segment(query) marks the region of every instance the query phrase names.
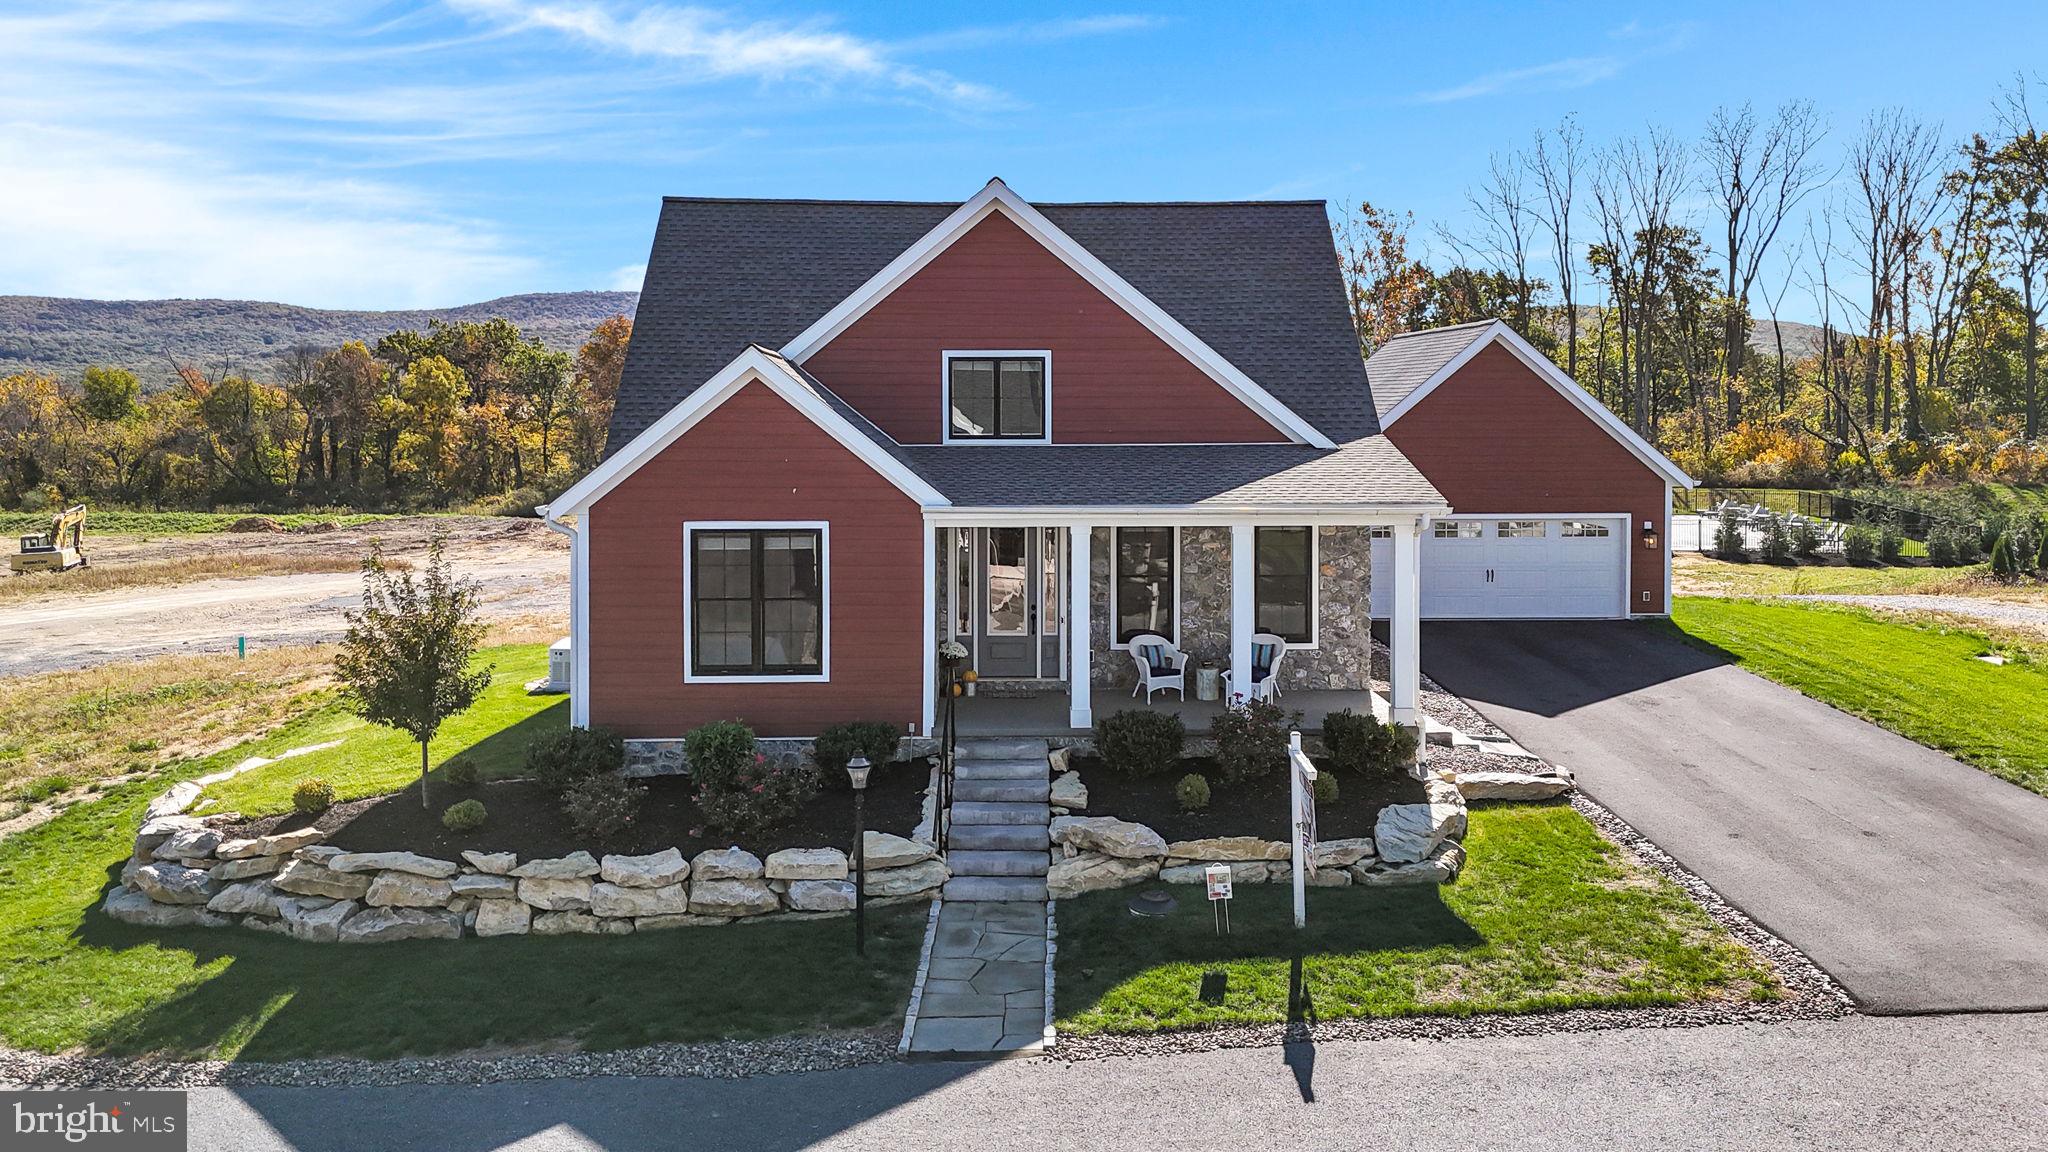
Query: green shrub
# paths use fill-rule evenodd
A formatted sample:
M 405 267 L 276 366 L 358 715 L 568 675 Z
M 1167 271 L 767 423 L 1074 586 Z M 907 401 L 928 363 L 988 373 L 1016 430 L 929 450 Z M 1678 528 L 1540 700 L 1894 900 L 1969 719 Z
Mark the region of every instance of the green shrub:
M 1954 538 L 1944 530 L 1938 529 L 1928 535 L 1927 544 L 1929 563 L 1936 567 L 1954 567 L 1959 563 Z
M 1895 564 L 1901 559 L 1906 538 L 1896 518 L 1887 517 L 1879 527 L 1878 552 L 1880 560 L 1887 564 Z
M 2035 570 L 2048 577 L 2048 533 L 2044 533 L 2035 560 Z
M 753 730 L 736 721 L 718 721 L 700 727 L 685 735 L 685 753 L 696 789 L 696 802 L 712 825 L 732 831 L 754 831 L 772 827 L 789 819 L 800 806 L 817 794 L 817 773 L 807 765 L 774 763 L 758 751 Z
M 1415 739 L 1412 734 L 1396 725 L 1381 722 L 1371 715 L 1360 715 L 1345 709 L 1325 715 L 1323 723 L 1324 759 L 1329 767 L 1344 772 L 1393 776 L 1404 770 L 1415 752 Z
M 1329 772 L 1318 772 L 1312 786 L 1313 798 L 1318 805 L 1327 805 L 1334 804 L 1338 801 L 1340 789 L 1336 776 Z
M 335 788 L 324 779 L 313 778 L 302 781 L 294 788 L 292 799 L 294 811 L 304 816 L 323 812 L 332 806 L 336 798 Z
M 1803 519 L 1795 525 L 1793 532 L 1793 547 L 1795 554 L 1802 558 L 1812 558 L 1818 554 L 1823 544 L 1823 536 L 1819 525 L 1814 521 Z
M 1186 740 L 1185 725 L 1178 715 L 1135 709 L 1127 709 L 1099 718 L 1094 725 L 1094 738 L 1098 754 L 1110 770 L 1132 777 L 1164 774 L 1173 768 L 1181 756 Z
M 482 802 L 476 799 L 466 799 L 450 806 L 443 812 L 442 823 L 446 829 L 456 832 L 469 832 L 481 827 L 487 818 L 487 811 Z
M 2017 576 L 2019 568 L 2010 531 L 1999 535 L 1991 548 L 1990 565 L 1993 574 L 2001 579 L 2010 580 Z
M 578 834 L 601 841 L 619 833 L 633 822 L 644 796 L 644 790 L 615 773 L 588 776 L 571 785 L 563 797 L 563 807 L 572 827 Z
M 821 732 L 815 741 L 814 756 L 818 766 L 821 785 L 828 790 L 850 791 L 850 782 L 845 767 L 855 755 L 864 756 L 877 768 L 892 762 L 899 747 L 899 733 L 895 726 L 887 722 L 855 721 L 832 725 Z
M 576 783 L 594 776 L 617 773 L 624 764 L 624 741 L 615 731 L 600 727 L 581 729 L 571 727 L 536 741 L 528 747 L 525 762 L 526 774 L 545 789 L 561 797 Z
M 1741 514 L 1737 509 L 1729 508 L 1721 514 L 1715 534 L 1715 548 L 1717 553 L 1724 557 L 1742 557 L 1746 551 Z
M 1240 783 L 1285 772 L 1290 744 L 1290 728 L 1300 725 L 1301 713 L 1287 711 L 1274 702 L 1255 699 L 1231 704 L 1211 722 L 1211 736 L 1217 745 L 1216 758 L 1219 772 L 1228 783 Z
M 1867 566 L 1875 563 L 1878 551 L 1879 537 L 1877 530 L 1864 522 L 1849 526 L 1844 535 L 1844 554 L 1849 564 Z
M 1792 536 L 1783 518 L 1773 516 L 1767 524 L 1764 531 L 1760 555 L 1767 563 L 1780 564 L 1791 562 L 1794 546 Z
M 1211 789 L 1205 777 L 1192 773 L 1183 776 L 1175 785 L 1175 797 L 1182 811 L 1191 812 L 1206 810 L 1211 802 Z
M 478 787 L 482 781 L 481 769 L 474 761 L 464 757 L 458 757 L 443 765 L 441 772 L 445 781 L 449 786 L 462 789 L 472 789 Z

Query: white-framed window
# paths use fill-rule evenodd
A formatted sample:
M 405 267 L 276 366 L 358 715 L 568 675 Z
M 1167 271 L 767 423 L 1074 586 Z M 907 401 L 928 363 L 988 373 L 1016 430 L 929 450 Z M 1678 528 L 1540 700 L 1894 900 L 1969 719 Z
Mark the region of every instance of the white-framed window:
M 1255 528 L 1254 631 L 1282 636 L 1291 646 L 1312 647 L 1316 642 L 1318 558 L 1317 530 L 1311 526 L 1259 526 Z
M 1038 444 L 1051 443 L 1051 354 L 1049 350 L 949 350 L 943 353 L 943 443 L 1008 443 Z
M 1145 633 L 1159 634 L 1179 646 L 1177 573 L 1180 541 L 1178 527 L 1119 527 L 1112 530 L 1111 620 L 1113 648 L 1125 649 L 1133 636 Z
M 1439 539 L 1481 539 L 1483 525 L 1478 521 L 1439 520 L 1432 523 L 1432 537 Z
M 1565 538 L 1604 538 L 1611 535 L 1611 526 L 1605 523 L 1568 520 L 1561 523 L 1561 535 Z
M 1544 538 L 1547 533 L 1545 520 L 1503 520 L 1497 522 L 1497 537 L 1505 539 L 1534 538 Z
M 824 522 L 685 522 L 683 531 L 684 579 L 685 682 L 824 682 L 829 680 L 829 528 Z

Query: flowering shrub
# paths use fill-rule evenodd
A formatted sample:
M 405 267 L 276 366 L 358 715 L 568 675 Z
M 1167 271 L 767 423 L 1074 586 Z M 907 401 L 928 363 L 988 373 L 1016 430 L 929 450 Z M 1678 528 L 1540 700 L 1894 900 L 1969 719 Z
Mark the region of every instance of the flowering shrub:
M 712 824 L 730 831 L 753 831 L 771 827 L 786 820 L 818 791 L 817 773 L 805 765 L 774 763 L 758 751 L 753 731 L 737 721 L 721 721 L 702 726 L 685 735 L 685 752 L 697 790 L 696 803 Z
M 570 787 L 563 797 L 563 808 L 572 826 L 579 834 L 601 841 L 619 833 L 632 824 L 644 796 L 644 790 L 616 774 L 607 773 L 585 777 Z
M 559 796 L 564 795 L 574 785 L 591 776 L 617 773 L 624 763 L 624 742 L 616 732 L 602 727 L 582 729 L 572 727 L 561 730 L 528 746 L 525 762 L 526 774 L 547 790 Z
M 1301 713 L 1284 711 L 1277 703 L 1265 700 L 1246 700 L 1242 694 L 1236 694 L 1227 708 L 1211 722 L 1211 735 L 1216 744 L 1216 760 L 1219 771 L 1227 782 L 1242 783 L 1262 776 L 1277 775 L 1286 771 L 1289 747 L 1289 729 L 1301 723 Z

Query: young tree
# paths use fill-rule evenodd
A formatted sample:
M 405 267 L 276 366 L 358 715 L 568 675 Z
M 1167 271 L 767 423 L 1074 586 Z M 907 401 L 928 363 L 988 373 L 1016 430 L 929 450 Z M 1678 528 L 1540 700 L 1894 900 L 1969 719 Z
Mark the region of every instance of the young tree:
M 623 315 L 616 315 L 601 322 L 576 354 L 574 368 L 574 393 L 570 405 L 574 444 L 573 466 L 580 471 L 595 465 L 602 450 L 622 374 L 634 321 Z
M 1567 374 L 1578 378 L 1578 320 L 1576 289 L 1577 253 L 1573 240 L 1572 211 L 1576 201 L 1576 187 L 1582 165 L 1581 156 L 1583 133 L 1572 116 L 1567 115 L 1556 128 L 1554 142 L 1547 140 L 1541 132 L 1536 133 L 1529 163 L 1543 196 L 1536 211 L 1550 233 L 1562 307 Z
M 1355 212 L 1346 212 L 1336 227 L 1337 254 L 1362 353 L 1368 356 L 1386 341 L 1407 330 L 1425 298 L 1431 277 L 1427 268 L 1407 255 L 1406 245 L 1413 214 L 1399 216 L 1362 201 Z
M 365 564 L 362 609 L 347 614 L 348 625 L 335 666 L 354 711 L 371 722 L 407 732 L 420 746 L 422 806 L 428 807 L 429 744 L 444 720 L 468 709 L 491 681 L 492 667 L 467 671 L 485 630 L 477 618 L 480 584 L 452 576 L 444 555 L 442 537 L 431 541 L 426 572 L 417 582 L 409 572 L 391 572 L 375 545 Z

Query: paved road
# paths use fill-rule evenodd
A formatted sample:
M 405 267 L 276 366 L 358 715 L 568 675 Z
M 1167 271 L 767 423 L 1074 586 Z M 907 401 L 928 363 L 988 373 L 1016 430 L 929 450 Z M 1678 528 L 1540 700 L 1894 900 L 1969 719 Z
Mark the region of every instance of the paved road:
M 1423 668 L 1536 753 L 1577 772 L 1583 788 L 1773 931 L 1804 950 L 1874 1013 L 2048 1009 L 2048 801 L 1692 648 L 1642 625 L 1623 622 L 1432 622 L 1423 629 Z
M 680 1149 L 856 1150 L 1056 1148 L 1084 1152 L 1179 1148 L 1515 1148 L 1519 1149 L 1952 1148 L 1981 1152 L 2048 1143 L 2048 1015 L 1880 1019 L 1436 1042 L 1342 1042 L 1067 1065 L 1036 1059 L 984 1064 L 903 1064 L 740 1081 L 598 1079 L 369 1089 L 211 1089 L 192 1092 L 192 1147 L 247 1152 L 383 1149 L 443 1152 Z

